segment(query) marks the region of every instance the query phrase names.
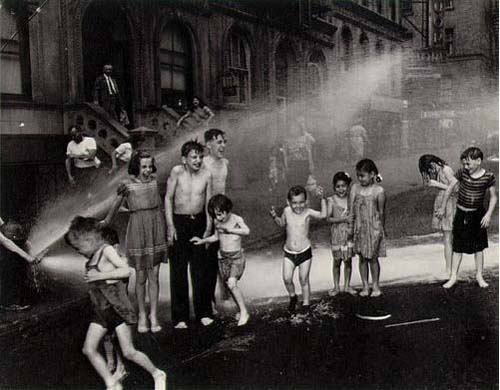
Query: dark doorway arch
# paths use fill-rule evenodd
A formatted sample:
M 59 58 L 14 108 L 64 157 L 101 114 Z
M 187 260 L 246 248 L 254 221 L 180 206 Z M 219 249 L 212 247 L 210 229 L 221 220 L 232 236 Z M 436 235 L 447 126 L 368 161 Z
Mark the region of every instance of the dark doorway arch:
M 113 76 L 117 81 L 123 101 L 130 117 L 133 115 L 132 106 L 133 90 L 132 79 L 132 43 L 131 36 L 124 7 L 119 1 L 107 0 L 96 0 L 91 3 L 86 10 L 82 22 L 82 47 L 85 97 L 86 101 L 92 101 L 92 91 L 95 80 L 102 72 L 103 64 L 113 64 Z

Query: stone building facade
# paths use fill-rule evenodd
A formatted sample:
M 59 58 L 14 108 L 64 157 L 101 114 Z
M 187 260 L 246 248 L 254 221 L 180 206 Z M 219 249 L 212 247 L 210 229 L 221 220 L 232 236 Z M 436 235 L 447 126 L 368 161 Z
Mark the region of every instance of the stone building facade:
M 298 97 L 315 98 L 325 83 L 342 79 L 342 74 L 357 65 L 359 59 L 374 54 L 399 51 L 410 36 L 401 23 L 402 14 L 400 1 L 370 1 L 296 0 L 269 2 L 262 0 L 221 1 L 199 0 L 70 0 L 29 1 L 4 0 L 0 9 L 2 49 L 1 114 L 2 213 L 12 213 L 20 207 L 34 207 L 66 184 L 63 169 L 69 124 L 78 124 L 95 137 L 103 155 L 127 137 L 127 130 L 90 102 L 93 83 L 105 63 L 111 63 L 131 121 L 131 128 L 142 126 L 156 129 L 167 142 L 176 136 L 175 122 L 193 94 L 198 96 L 222 117 L 230 118 L 255 109 L 274 110 L 278 107 L 288 107 Z M 382 95 L 386 99 L 401 99 L 400 69 Z M 287 122 L 278 114 L 272 131 L 277 138 Z M 21 171 L 26 179 L 20 180 L 16 173 Z

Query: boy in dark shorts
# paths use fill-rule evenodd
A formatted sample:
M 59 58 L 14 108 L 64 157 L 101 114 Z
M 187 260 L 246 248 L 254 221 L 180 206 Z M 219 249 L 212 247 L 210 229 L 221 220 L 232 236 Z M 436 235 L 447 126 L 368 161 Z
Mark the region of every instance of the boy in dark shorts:
M 286 227 L 286 242 L 284 248 L 284 255 L 282 275 L 284 283 L 290 297 L 290 301 L 288 309 L 291 312 L 295 311 L 295 307 L 297 303 L 297 298 L 293 281 L 293 275 L 296 268 L 299 267 L 299 278 L 302 290 L 303 298 L 303 308 L 308 310 L 310 303 L 310 289 L 309 274 L 311 266 L 312 255 L 311 244 L 309 237 L 309 227 L 311 219 L 326 219 L 327 211 L 326 201 L 322 187 L 317 186 L 317 193 L 321 198 L 321 212 L 309 208 L 307 202 L 307 193 L 304 187 L 300 186 L 294 186 L 288 191 L 287 202 L 288 206 L 284 210 L 280 218 L 272 207 L 270 211 L 271 216 L 276 224 L 281 227 Z
M 435 213 L 438 218 L 444 215 L 446 203 L 455 186 L 459 185 L 458 197 L 452 232 L 453 236 L 452 245 L 453 252 L 452 259 L 452 272 L 449 281 L 444 284 L 443 288 L 451 288 L 457 281 L 457 277 L 463 253 L 474 254 L 476 266 L 476 279 L 481 288 L 489 287 L 483 277 L 484 249 L 488 247 L 487 227 L 489 226 L 497 200 L 495 185 L 495 177 L 492 172 L 488 172 L 481 166 L 483 159 L 483 152 L 478 147 L 470 147 L 461 154 L 462 169 L 458 170 L 445 193 L 441 208 Z M 485 211 L 483 203 L 487 192 L 489 192 L 489 208 Z
M 225 195 L 219 194 L 211 198 L 208 205 L 208 211 L 214 220 L 215 228 L 214 234 L 204 239 L 195 236 L 190 240 L 196 245 L 200 245 L 219 241 L 220 247 L 218 252 L 219 270 L 221 276 L 224 282 L 231 292 L 232 295 L 239 308 L 239 312 L 237 316 L 238 326 L 243 326 L 248 322 L 249 314 L 245 304 L 243 296 L 237 282 L 242 276 L 245 266 L 245 257 L 241 245 L 242 237 L 249 234 L 250 230 L 241 217 L 231 212 L 233 204 Z

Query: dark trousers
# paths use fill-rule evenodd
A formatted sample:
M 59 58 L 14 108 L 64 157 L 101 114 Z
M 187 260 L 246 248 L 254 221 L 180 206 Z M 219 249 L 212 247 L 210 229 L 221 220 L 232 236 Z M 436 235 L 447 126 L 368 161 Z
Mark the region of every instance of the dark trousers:
M 215 303 L 215 295 L 217 282 L 218 270 L 218 258 L 219 242 L 214 243 L 210 244 L 207 250 L 207 255 L 208 279 L 208 288 L 211 294 L 211 300 Z
M 204 317 L 211 317 L 212 313 L 211 306 L 211 300 L 212 296 L 209 278 L 210 273 L 204 245 L 195 246 L 189 241 L 192 237 L 197 236 L 201 238 L 206 228 L 206 217 L 204 213 L 193 216 L 174 214 L 173 219 L 177 234 L 177 239 L 174 243 L 170 264 L 170 278 L 171 300 L 172 320 L 174 324 L 183 321 L 187 322 L 189 319 L 189 296 L 188 273 L 188 263 L 190 267 L 191 278 L 193 293 L 193 303 L 196 320 L 199 320 Z

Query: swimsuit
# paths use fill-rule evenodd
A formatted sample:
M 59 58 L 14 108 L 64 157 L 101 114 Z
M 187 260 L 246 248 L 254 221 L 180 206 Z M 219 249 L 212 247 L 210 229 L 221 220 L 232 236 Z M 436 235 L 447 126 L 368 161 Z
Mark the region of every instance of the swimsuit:
M 219 268 L 221 275 L 222 279 L 226 282 L 231 277 L 236 278 L 238 281 L 241 277 L 245 268 L 245 257 L 242 249 L 235 251 L 225 251 L 219 250 L 218 254 L 219 264 Z
M 289 250 L 284 247 L 284 257 L 287 258 L 293 262 L 295 266 L 298 266 L 304 262 L 311 259 L 312 257 L 312 250 L 310 244 L 307 248 L 300 252 L 294 252 Z

